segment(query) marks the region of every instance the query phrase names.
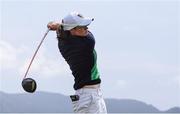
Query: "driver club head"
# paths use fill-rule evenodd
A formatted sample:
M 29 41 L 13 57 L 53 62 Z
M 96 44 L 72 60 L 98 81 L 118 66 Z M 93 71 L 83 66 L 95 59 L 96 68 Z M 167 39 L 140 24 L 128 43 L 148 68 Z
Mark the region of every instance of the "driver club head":
M 27 92 L 31 93 L 35 92 L 35 91 L 37 87 L 36 81 L 34 79 L 30 78 L 25 78 L 24 80 L 23 78 L 22 85 L 23 89 Z

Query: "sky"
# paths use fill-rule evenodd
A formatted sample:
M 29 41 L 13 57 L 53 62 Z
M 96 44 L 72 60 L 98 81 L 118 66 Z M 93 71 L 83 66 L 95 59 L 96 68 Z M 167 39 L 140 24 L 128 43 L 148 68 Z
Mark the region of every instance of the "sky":
M 102 0 L 76 0 L 76 2 L 72 0 L 25 0 L 1 0 L 0 5 L 1 16 L 0 21 L 0 91 L 8 93 L 25 93 L 21 87 L 21 83 L 31 58 L 40 41 L 47 29 L 47 23 L 51 21 L 56 21 L 61 22 L 62 18 L 72 11 L 78 11 L 86 17 L 92 17 L 95 19 L 88 28 L 94 35 L 96 40 L 96 44 L 95 48 L 97 52 L 98 66 L 102 80 L 101 87 L 105 98 L 130 99 L 136 99 L 153 105 L 161 110 L 166 110 L 175 106 L 180 106 L 180 63 L 179 59 L 180 51 L 180 22 L 179 24 L 180 16 L 179 1 L 171 0 Z M 56 32 L 50 31 L 42 45 L 34 61 L 28 74 L 28 77 L 35 79 L 38 85 L 37 91 L 43 91 L 59 93 L 66 95 L 74 94 L 73 86 L 74 80 L 69 67 L 60 54 L 57 45 Z

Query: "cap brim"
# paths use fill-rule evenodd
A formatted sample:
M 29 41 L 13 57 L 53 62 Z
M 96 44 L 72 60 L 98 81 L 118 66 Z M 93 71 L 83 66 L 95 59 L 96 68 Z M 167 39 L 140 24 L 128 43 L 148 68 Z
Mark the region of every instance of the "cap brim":
M 87 26 L 91 24 L 91 22 L 95 19 L 91 18 L 87 18 L 83 19 L 83 21 L 77 26 Z
M 91 24 L 91 22 L 95 19 L 93 18 L 84 18 L 81 23 L 77 24 L 62 24 L 64 28 L 64 30 L 70 30 L 78 26 L 87 26 Z

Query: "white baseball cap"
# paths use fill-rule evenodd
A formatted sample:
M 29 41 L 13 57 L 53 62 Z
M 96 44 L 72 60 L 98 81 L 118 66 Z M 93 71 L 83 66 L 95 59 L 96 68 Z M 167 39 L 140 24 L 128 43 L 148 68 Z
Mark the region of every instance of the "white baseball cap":
M 62 27 L 63 25 L 64 30 L 70 30 L 78 26 L 87 26 L 95 19 L 91 18 L 85 18 L 80 14 L 77 12 L 71 12 L 71 13 L 67 15 L 67 16 L 63 18 L 62 23 Z

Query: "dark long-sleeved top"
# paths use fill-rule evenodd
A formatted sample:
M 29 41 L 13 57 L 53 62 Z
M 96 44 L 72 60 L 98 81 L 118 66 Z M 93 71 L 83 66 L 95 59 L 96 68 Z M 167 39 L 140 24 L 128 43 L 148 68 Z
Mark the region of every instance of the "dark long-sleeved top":
M 89 32 L 87 36 L 84 37 L 76 36 L 69 35 L 68 39 L 63 39 L 59 38 L 58 42 L 58 46 L 60 51 L 62 55 L 69 65 L 71 70 L 74 77 L 74 81 L 75 81 L 74 85 L 74 89 L 76 90 L 81 88 L 86 85 L 90 85 L 99 84 L 101 81 L 99 73 L 97 67 L 97 56 L 96 52 L 94 48 L 95 44 L 95 40 L 93 35 Z

